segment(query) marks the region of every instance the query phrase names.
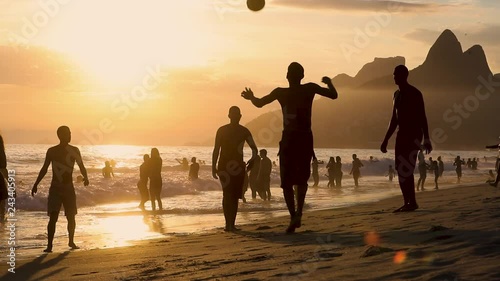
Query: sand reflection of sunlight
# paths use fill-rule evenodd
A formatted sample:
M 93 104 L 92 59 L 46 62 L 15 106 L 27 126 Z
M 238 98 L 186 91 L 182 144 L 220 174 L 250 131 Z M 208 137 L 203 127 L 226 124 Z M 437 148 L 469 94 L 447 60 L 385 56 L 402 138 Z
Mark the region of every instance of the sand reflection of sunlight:
M 142 216 L 121 216 L 119 217 L 108 217 L 104 218 L 99 221 L 99 226 L 102 230 L 102 234 L 108 234 L 104 237 L 108 237 L 106 243 L 106 247 L 114 247 L 129 246 L 131 241 L 145 240 L 147 239 L 164 237 L 159 233 L 154 231 L 150 226 L 146 224 Z

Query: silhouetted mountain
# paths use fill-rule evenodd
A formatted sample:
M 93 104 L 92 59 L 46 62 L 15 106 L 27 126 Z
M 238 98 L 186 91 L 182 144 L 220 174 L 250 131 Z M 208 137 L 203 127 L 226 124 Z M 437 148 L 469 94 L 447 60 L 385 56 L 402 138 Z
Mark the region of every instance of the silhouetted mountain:
M 361 70 L 357 73 L 355 77 L 351 77 L 346 74 L 341 74 L 332 79 L 333 83 L 339 88 L 347 87 L 350 88 L 355 88 L 360 86 L 370 81 L 385 77 L 387 76 L 387 73 L 391 73 L 397 65 L 405 64 L 405 58 L 400 56 L 395 57 L 387 58 L 375 58 L 374 61 L 363 66 Z
M 495 142 L 500 133 L 498 126 L 500 119 L 498 112 L 500 105 L 500 87 L 487 82 L 495 79 L 500 82 L 500 74 L 493 75 L 488 65 L 486 56 L 481 46 L 475 45 L 464 52 L 455 35 L 449 30 L 445 30 L 431 47 L 423 64 L 410 71 L 409 81 L 423 92 L 431 137 L 437 149 L 482 149 L 484 143 Z M 362 68 L 354 78 L 344 74 L 338 75 L 332 80 L 339 90 L 339 100 L 332 101 L 322 98 L 313 103 L 313 127 L 315 147 L 362 148 L 378 148 L 385 134 L 390 119 L 393 93 L 397 88 L 393 80 L 394 66 L 405 63 L 403 57 L 376 59 Z M 281 135 L 281 126 L 276 126 L 281 120 L 280 112 L 271 112 L 256 118 L 247 125 L 254 134 L 259 133 L 266 138 L 255 138 L 259 145 L 277 145 Z

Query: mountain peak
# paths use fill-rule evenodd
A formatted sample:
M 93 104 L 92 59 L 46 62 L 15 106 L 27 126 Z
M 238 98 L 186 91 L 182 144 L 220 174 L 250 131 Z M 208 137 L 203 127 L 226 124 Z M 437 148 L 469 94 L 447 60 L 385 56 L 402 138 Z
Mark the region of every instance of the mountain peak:
M 437 39 L 433 46 L 430 49 L 424 64 L 443 65 L 447 65 L 451 64 L 462 56 L 463 53 L 461 45 L 454 33 L 450 30 L 446 28 Z

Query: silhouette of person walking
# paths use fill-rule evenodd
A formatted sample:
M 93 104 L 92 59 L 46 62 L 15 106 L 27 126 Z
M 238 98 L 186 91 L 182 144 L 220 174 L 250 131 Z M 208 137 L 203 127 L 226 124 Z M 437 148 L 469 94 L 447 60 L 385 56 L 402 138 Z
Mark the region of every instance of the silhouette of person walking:
M 162 159 L 160 156 L 159 150 L 156 148 L 151 148 L 151 156 L 149 162 L 149 167 L 150 175 L 149 173 L 150 187 L 150 197 L 151 201 L 152 211 L 156 211 L 156 201 L 158 204 L 158 208 L 160 212 L 163 208 L 162 207 L 161 195 L 162 187 L 162 179 L 161 175 L 162 165 Z
M 444 164 L 440 155 L 437 159 L 438 161 L 439 178 L 440 177 L 442 177 L 444 172 Z
M 343 185 L 341 184 L 343 175 L 342 168 L 341 156 L 336 156 L 336 161 L 334 167 L 334 171 L 335 183 L 336 187 L 340 188 Z
M 316 154 L 313 154 L 313 158 L 311 166 L 312 168 L 312 174 L 313 180 L 314 182 L 313 187 L 317 187 L 319 183 L 319 162 L 315 155 Z
M 262 192 L 263 199 L 266 200 L 270 201 L 271 195 L 270 186 L 270 182 L 271 178 L 270 177 L 272 170 L 272 162 L 267 156 L 267 150 L 265 149 L 261 149 L 260 152 L 260 158 L 261 156 L 258 179 L 259 185 L 259 186 Z
M 420 183 L 422 191 L 426 190 L 425 189 L 424 186 L 427 175 L 427 170 L 428 170 L 430 166 L 426 163 L 424 153 L 422 148 L 421 148 L 418 153 L 418 162 L 419 178 L 417 183 L 416 190 L 419 191 Z
M 147 184 L 148 184 L 150 172 L 149 162 L 150 158 L 148 154 L 145 154 L 143 157 L 144 162 L 140 165 L 139 183 L 138 181 L 137 185 L 141 198 L 141 200 L 139 206 L 140 209 L 145 210 L 144 205 L 149 199 L 150 198 Z
M 191 161 L 192 163 L 190 166 L 189 170 L 189 174 L 188 176 L 190 180 L 193 180 L 198 179 L 198 175 L 200 167 L 199 163 L 196 162 L 196 157 L 192 157 Z
M 282 109 L 283 119 L 283 129 L 282 138 L 280 142 L 279 153 L 281 185 L 290 216 L 290 223 L 286 233 L 292 233 L 301 226 L 301 221 L 304 203 L 308 186 L 307 182 L 310 176 L 310 166 L 313 154 L 313 136 L 311 128 L 311 124 L 312 106 L 315 94 L 334 99 L 338 97 L 337 91 L 333 85 L 331 79 L 327 77 L 323 77 L 322 82 L 326 84 L 329 88 L 324 88 L 314 83 L 301 84 L 301 81 L 304 77 L 304 69 L 298 62 L 292 62 L 288 68 L 287 77 L 289 84 L 289 88 L 276 88 L 268 95 L 261 98 L 255 97 L 251 89 L 247 88 L 241 93 L 242 97 L 250 101 L 257 107 L 262 107 L 276 100 L 280 103 Z M 295 209 L 295 196 L 293 186 L 297 184 L 297 209 Z
M 466 162 L 459 157 L 461 156 L 457 156 L 453 164 L 455 166 L 456 166 L 457 181 L 457 183 L 460 183 L 462 175 L 462 165 L 466 165 Z
M 328 177 L 329 181 L 328 182 L 327 187 L 335 187 L 335 159 L 334 157 L 330 157 L 329 161 L 327 164 L 326 169 L 327 167 Z
M 76 249 L 80 248 L 74 242 L 74 236 L 76 225 L 75 217 L 77 213 L 76 198 L 72 175 L 75 162 L 76 162 L 83 177 L 84 186 L 88 186 L 89 182 L 86 169 L 83 163 L 81 155 L 78 148 L 69 144 L 71 140 L 71 132 L 68 126 L 60 126 L 57 131 L 57 135 L 60 141 L 58 145 L 51 147 L 47 151 L 45 160 L 31 191 L 32 197 L 38 192 L 38 185 L 47 173 L 49 165 L 52 165 L 52 181 L 49 189 L 48 202 L 48 209 L 47 213 L 50 218 L 47 228 L 48 238 L 47 248 L 43 252 L 52 252 L 53 240 L 55 234 L 56 226 L 61 206 L 64 206 L 65 213 L 68 223 L 67 227 L 69 240 L 68 246 L 72 249 Z
M 240 109 L 236 106 L 232 106 L 229 110 L 229 115 L 230 123 L 219 128 L 216 134 L 212 160 L 212 176 L 216 179 L 220 179 L 223 192 L 223 197 L 222 204 L 225 220 L 225 231 L 230 232 L 238 230 L 235 226 L 235 222 L 238 209 L 238 201 L 242 196 L 242 192 L 246 170 L 245 163 L 243 159 L 243 147 L 245 142 L 249 145 L 252 150 L 252 157 L 248 162 L 248 168 L 251 169 L 253 162 L 257 157 L 257 148 L 249 130 L 243 126 L 239 124 L 241 117 Z
M 403 206 L 394 211 L 396 212 L 406 212 L 418 209 L 418 205 L 415 198 L 414 172 L 417 156 L 423 137 L 424 141 L 424 146 L 427 153 L 432 152 L 432 146 L 430 141 L 423 97 L 421 92 L 416 88 L 408 83 L 407 79 L 409 74 L 408 70 L 405 65 L 400 65 L 395 68 L 394 75 L 394 79 L 399 88 L 394 94 L 392 115 L 388 130 L 380 148 L 383 153 L 387 153 L 387 145 L 395 130 L 399 127 L 396 138 L 395 153 L 395 167 L 398 174 L 398 178 L 404 201 Z
M 389 165 L 389 168 L 387 176 L 389 177 L 389 181 L 391 181 L 392 182 L 395 175 L 395 171 L 392 166 L 393 165 Z
M 358 187 L 359 185 L 358 181 L 360 176 L 360 168 L 364 166 L 355 153 L 352 156 L 353 160 L 352 164 L 352 168 L 349 174 L 352 174 L 355 183 L 355 187 Z

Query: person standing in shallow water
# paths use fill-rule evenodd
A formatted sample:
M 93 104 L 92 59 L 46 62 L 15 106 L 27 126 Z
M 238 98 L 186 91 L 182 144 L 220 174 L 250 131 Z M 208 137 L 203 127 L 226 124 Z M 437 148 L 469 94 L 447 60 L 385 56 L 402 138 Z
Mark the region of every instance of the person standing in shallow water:
M 455 166 L 456 166 L 457 181 L 457 183 L 460 183 L 462 175 L 462 165 L 464 165 L 466 164 L 465 161 L 460 158 L 460 156 L 457 156 L 453 164 Z
M 255 97 L 251 89 L 247 88 L 242 92 L 241 96 L 246 99 L 251 101 L 253 105 L 260 108 L 276 100 L 280 103 L 282 109 L 283 119 L 283 132 L 279 148 L 279 154 L 281 185 L 290 216 L 290 223 L 285 232 L 292 233 L 301 226 L 302 213 L 308 186 L 307 182 L 311 172 L 310 167 L 313 154 L 313 137 L 311 127 L 312 104 L 316 94 L 333 99 L 337 98 L 338 94 L 329 77 L 323 77 L 322 82 L 326 84 L 328 88 L 324 88 L 314 83 L 300 84 L 304 76 L 304 69 L 298 62 L 294 62 L 289 65 L 286 77 L 290 86 L 286 88 L 276 88 L 268 95 L 261 98 Z M 293 186 L 297 185 L 297 209 L 295 209 L 295 196 Z
M 438 161 L 439 177 L 442 177 L 444 172 L 444 164 L 442 160 L 442 158 L 440 155 L 437 159 Z
M 248 169 L 252 168 L 253 162 L 257 157 L 257 148 L 249 130 L 243 126 L 239 124 L 241 117 L 240 109 L 233 105 L 229 110 L 229 115 L 230 123 L 221 127 L 217 130 L 212 158 L 212 176 L 216 179 L 220 179 L 223 193 L 222 207 L 225 219 L 225 231 L 230 232 L 238 230 L 235 226 L 235 222 L 238 209 L 238 200 L 243 198 L 242 193 L 245 177 L 246 170 L 245 163 L 243 159 L 243 149 L 245 141 L 249 145 L 252 151 L 252 157 L 248 162 Z
M 314 183 L 313 182 L 313 187 L 317 187 L 319 183 L 319 162 L 314 153 L 313 154 L 313 158 L 311 166 L 312 168 L 312 176 Z
M 76 196 L 72 176 L 75 162 L 76 162 L 83 177 L 84 186 L 88 186 L 89 182 L 86 169 L 83 163 L 81 155 L 78 148 L 69 144 L 71 140 L 71 132 L 68 126 L 62 126 L 58 128 L 57 133 L 60 143 L 57 145 L 48 149 L 44 163 L 35 182 L 31 191 L 32 197 L 38 192 L 38 185 L 46 174 L 50 165 L 52 165 L 52 181 L 49 189 L 48 202 L 48 209 L 47 213 L 50 218 L 47 228 L 48 238 L 48 244 L 44 252 L 52 252 L 53 240 L 61 206 L 64 206 L 65 213 L 68 223 L 67 227 L 69 240 L 68 246 L 72 249 L 80 249 L 74 242 L 74 236 L 76 225 L 75 217 L 77 213 Z
M 334 172 L 335 180 L 335 184 L 337 188 L 343 187 L 342 186 L 342 179 L 343 175 L 341 158 L 340 156 L 336 156 L 336 161 L 334 166 L 335 168 Z
M 358 187 L 359 185 L 358 181 L 360 177 L 360 168 L 364 166 L 359 159 L 356 154 L 353 154 L 352 156 L 353 160 L 352 164 L 352 168 L 349 174 L 352 174 L 354 179 L 355 187 Z
M 191 161 L 192 163 L 190 166 L 189 170 L 189 174 L 188 175 L 189 179 L 192 180 L 198 179 L 198 176 L 200 167 L 199 163 L 197 163 L 196 157 L 192 157 Z
M 329 180 L 327 186 L 328 187 L 335 187 L 335 159 L 334 157 L 330 157 L 329 161 L 326 166 L 328 174 L 328 178 Z
M 265 149 L 261 149 L 260 152 L 260 157 L 261 157 L 258 177 L 259 187 L 261 188 L 263 199 L 266 200 L 270 201 L 271 197 L 270 184 L 271 178 L 270 178 L 272 170 L 272 164 L 271 160 L 267 157 L 267 150 Z
M 497 187 L 499 182 L 500 182 L 500 142 L 499 144 L 487 146 L 485 147 L 488 148 L 493 149 L 498 148 L 498 156 L 496 161 L 496 165 L 495 165 L 497 172 L 497 176 L 494 182 L 490 183 L 493 186 Z
M 429 154 L 432 150 L 432 146 L 430 141 L 423 97 L 422 93 L 416 88 L 408 83 L 407 79 L 409 74 L 408 70 L 405 65 L 400 65 L 395 68 L 394 75 L 394 80 L 399 89 L 394 93 L 392 115 L 388 130 L 380 148 L 382 153 L 386 153 L 388 142 L 397 128 L 399 127 L 396 138 L 395 157 L 395 167 L 398 174 L 398 178 L 403 197 L 404 202 L 403 206 L 395 210 L 395 212 L 409 212 L 418 209 L 415 193 L 414 173 L 417 155 L 423 139 L 425 150 Z
M 148 184 L 150 172 L 149 163 L 150 158 L 148 154 L 143 155 L 143 164 L 140 165 L 140 170 L 139 181 L 137 185 L 140 193 L 141 199 L 139 206 L 140 209 L 145 210 L 144 205 L 149 199 L 149 192 L 147 184 Z
M 161 212 L 162 208 L 162 204 L 161 196 L 162 186 L 162 179 L 161 175 L 162 167 L 162 159 L 160 156 L 159 150 L 156 148 L 151 148 L 151 156 L 149 162 L 149 169 L 150 173 L 149 177 L 150 181 L 150 197 L 151 201 L 152 211 L 156 211 L 156 201 L 158 204 L 158 208 Z

